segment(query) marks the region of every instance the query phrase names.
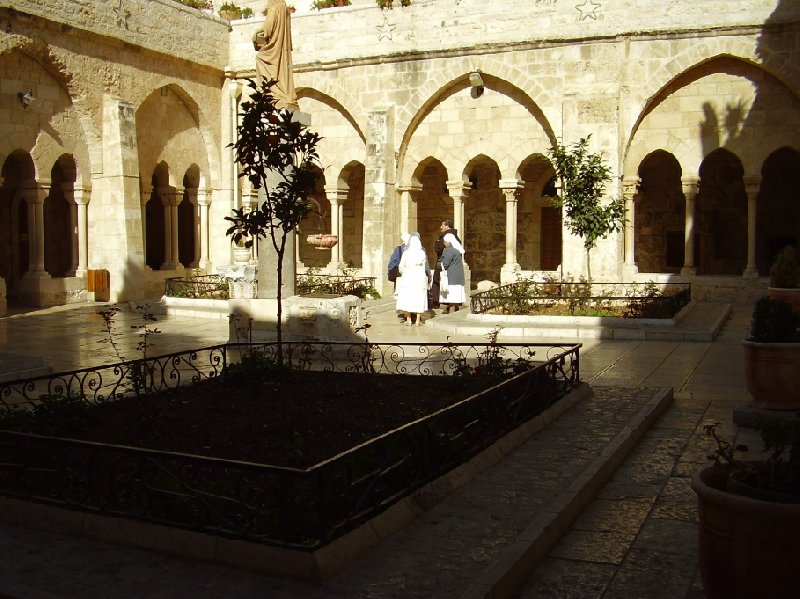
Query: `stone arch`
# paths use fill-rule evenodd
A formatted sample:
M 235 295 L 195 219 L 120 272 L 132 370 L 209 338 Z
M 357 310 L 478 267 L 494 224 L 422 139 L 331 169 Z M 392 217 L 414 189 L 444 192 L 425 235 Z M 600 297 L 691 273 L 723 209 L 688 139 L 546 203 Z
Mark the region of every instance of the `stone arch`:
M 43 207 L 44 257 L 44 269 L 51 277 L 65 277 L 75 270 L 77 263 L 75 252 L 77 248 L 77 238 L 74 229 L 77 219 L 77 210 L 68 198 L 70 188 L 74 189 L 77 177 L 77 166 L 73 157 L 64 153 L 54 163 L 49 174 L 50 188 Z
M 365 135 L 362 127 L 355 118 L 352 112 L 346 108 L 344 104 L 331 95 L 313 88 L 300 88 L 297 93 L 298 97 L 298 102 L 305 98 L 312 98 L 326 105 L 340 113 L 344 118 L 353 128 L 357 133 L 362 142 L 366 141 Z M 350 98 L 350 102 L 355 102 L 355 98 Z
M 307 236 L 320 233 L 331 233 L 331 204 L 326 194 L 326 188 L 327 178 L 323 170 L 317 166 L 312 166 L 315 176 L 315 186 L 308 198 L 311 209 L 301 222 L 298 228 L 301 233 L 297 252 L 300 262 L 310 268 L 322 268 L 328 265 L 330 254 L 326 251 L 317 249 L 306 242 Z
M 412 182 L 411 204 L 409 208 L 409 229 L 415 229 L 419 233 L 423 246 L 428 252 L 429 261 L 432 266 L 435 261 L 435 254 L 431 252 L 440 233 L 440 224 L 446 219 L 453 219 L 453 201 L 448 192 L 447 183 L 449 179 L 447 167 L 438 159 L 429 155 L 417 161 L 415 169 L 410 178 Z M 412 225 L 416 220 L 416 226 Z
M 466 163 L 463 172 L 464 179 L 469 182 L 470 190 L 464 202 L 464 231 L 460 232 L 466 253 L 465 260 L 469 265 L 475 281 L 487 280 L 500 281 L 500 271 L 505 261 L 505 202 L 499 186 L 502 174 L 497 162 L 485 154 L 478 154 Z
M 679 273 L 684 263 L 685 237 L 685 203 L 681 182 L 682 170 L 680 162 L 673 154 L 663 149 L 659 149 L 647 154 L 638 167 L 638 175 L 641 181 L 635 206 L 633 227 L 635 260 L 640 273 Z
M 739 157 L 725 148 L 717 148 L 705 157 L 699 168 L 700 182 L 695 208 L 695 248 L 697 256 L 697 271 L 699 275 L 741 275 L 746 265 L 747 257 L 747 229 L 748 225 L 747 204 L 747 196 L 744 186 L 744 167 Z
M 328 135 L 322 138 L 317 148 L 328 181 L 335 181 L 347 164 L 363 161 L 365 150 L 365 135 L 364 130 L 350 111 L 337 99 L 327 94 L 311 88 L 303 88 L 299 98 L 301 109 L 311 113 L 312 117 L 311 127 L 321 129 L 328 127 L 337 131 L 338 135 Z M 310 103 L 316 106 L 317 110 L 307 110 Z
M 519 183 L 517 206 L 517 227 L 516 260 L 522 270 L 555 271 L 562 262 L 562 226 L 561 209 L 556 207 L 547 198 L 555 194 L 555 170 L 549 158 L 541 153 L 536 153 L 528 156 L 521 161 L 516 169 L 515 178 Z
M 0 153 L 8 155 L 8 150 L 18 147 L 30 152 L 36 166 L 36 180 L 45 180 L 49 178 L 49 170 L 62 154 L 71 154 L 78 165 L 78 185 L 89 185 L 80 174 L 91 172 L 88 139 L 94 139 L 99 147 L 100 139 L 92 133 L 92 123 L 88 115 L 73 103 L 74 90 L 73 79 L 65 67 L 61 65 L 49 46 L 41 41 L 28 40 L 0 53 L 0 78 L 17 82 L 19 89 L 11 95 L 28 90 L 37 98 L 34 102 L 35 109 L 27 109 L 28 114 L 16 124 L 10 138 L 0 141 Z M 9 107 L 11 112 L 25 110 L 13 101 Z
M 163 162 L 170 165 L 170 178 L 169 185 L 176 186 L 175 173 L 184 173 L 192 164 L 197 165 L 201 173 L 210 173 L 210 161 L 215 149 L 213 144 L 209 145 L 208 140 L 201 129 L 199 107 L 195 100 L 178 84 L 170 84 L 151 91 L 136 109 L 136 128 L 139 160 L 140 175 L 145 182 L 159 163 Z
M 773 260 L 783 247 L 790 245 L 800 249 L 800 171 L 800 151 L 795 147 L 784 146 L 778 148 L 767 157 L 761 168 L 761 184 L 756 200 L 756 264 L 760 274 L 767 277 Z
M 728 55 L 718 55 L 701 62 L 674 77 L 651 98 L 638 117 L 625 153 L 623 173 L 631 174 L 649 152 L 659 147 L 675 155 L 687 174 L 695 174 L 705 156 L 718 147 L 725 147 L 739 156 L 749 174 L 756 174 L 757 167 L 776 146 L 766 143 L 770 139 L 800 141 L 800 135 L 796 131 L 800 123 L 800 99 L 787 86 L 764 71 L 762 67 L 750 61 Z M 666 111 L 665 115 L 672 120 L 669 127 L 653 128 L 654 118 L 669 99 L 683 102 L 691 99 L 699 105 L 694 110 Z M 789 115 L 786 125 L 777 130 L 764 115 L 776 110 Z M 703 97 L 690 95 L 697 94 L 701 82 L 716 83 L 717 92 Z M 727 102 L 734 97 L 738 98 L 736 105 Z
M 471 71 L 464 72 L 462 67 L 448 65 L 426 81 L 405 106 L 399 108 L 396 120 L 397 131 L 403 131 L 399 148 L 398 173 L 401 180 L 406 181 L 405 173 L 413 171 L 415 163 L 414 159 L 409 159 L 415 152 L 410 145 L 424 119 L 446 100 L 452 96 L 470 88 L 469 77 Z M 508 97 L 529 113 L 539 125 L 545 136 L 551 144 L 555 142 L 555 134 L 542 110 L 522 85 L 531 88 L 531 79 L 512 69 L 507 70 L 512 79 L 506 79 L 480 69 L 485 89 L 489 89 Z M 512 164 L 516 166 L 520 162 L 509 157 L 504 163 L 504 171 L 508 172 Z M 532 84 L 539 96 L 546 93 L 536 83 Z
M 30 254 L 27 238 L 29 234 L 28 212 L 25 200 L 21 198 L 20 190 L 35 185 L 37 174 L 34 162 L 29 152 L 22 148 L 16 148 L 6 154 L 0 168 L 0 176 L 2 180 L 0 187 L 0 277 L 4 278 L 8 286 L 9 297 L 14 297 L 17 292 L 16 287 L 21 277 L 28 271 Z
M 165 229 L 165 208 L 164 195 L 175 189 L 174 175 L 167 162 L 161 161 L 153 167 L 149 179 L 151 192 L 143 208 L 145 248 L 145 264 L 153 270 L 160 270 L 167 258 L 167 253 Z

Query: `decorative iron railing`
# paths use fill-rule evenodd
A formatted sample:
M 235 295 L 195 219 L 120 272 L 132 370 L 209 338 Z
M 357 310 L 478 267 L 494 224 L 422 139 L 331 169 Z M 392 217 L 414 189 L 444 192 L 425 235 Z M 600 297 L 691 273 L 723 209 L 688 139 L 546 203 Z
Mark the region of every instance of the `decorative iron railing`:
M 164 294 L 169 297 L 173 297 L 199 299 L 229 299 L 229 285 L 226 279 L 218 275 L 200 275 L 198 276 L 169 278 L 165 280 L 165 290 Z
M 418 346 L 410 344 L 368 345 L 288 343 L 287 357 L 298 367 L 328 370 L 390 372 L 424 375 L 453 372 L 466 362 L 476 363 L 490 355 L 506 359 L 538 360 L 530 369 L 487 390 L 306 469 L 279 467 L 0 430 L 0 495 L 107 515 L 120 516 L 230 537 L 307 550 L 317 549 L 371 518 L 416 489 L 462 463 L 523 422 L 543 411 L 579 384 L 579 345 L 560 347 L 539 344 Z M 186 383 L 189 379 L 176 373 L 194 372 L 199 378 L 217 376 L 228 359 L 235 361 L 238 353 L 251 350 L 251 346 L 220 346 L 148 360 L 154 389 Z M 7 410 L 21 398 L 33 403 L 32 388 L 57 390 L 109 388 L 113 391 L 94 395 L 94 401 L 118 399 L 130 366 L 116 365 L 107 371 L 117 377 L 117 384 L 104 380 L 99 368 L 52 376 L 50 383 L 18 381 L 0 386 L 0 395 Z M 259 346 L 274 352 L 276 346 Z
M 373 291 L 376 277 L 361 277 L 355 278 L 348 275 L 332 275 L 312 273 L 297 274 L 296 284 L 297 294 L 321 293 L 339 295 L 353 295 L 364 298 Z
M 691 283 L 572 283 L 520 281 L 473 294 L 469 300 L 472 313 L 519 314 L 529 314 L 547 306 L 561 305 L 572 311 L 584 308 L 600 308 L 604 306 L 620 306 L 625 308 L 625 317 L 636 318 L 670 318 L 691 300 Z

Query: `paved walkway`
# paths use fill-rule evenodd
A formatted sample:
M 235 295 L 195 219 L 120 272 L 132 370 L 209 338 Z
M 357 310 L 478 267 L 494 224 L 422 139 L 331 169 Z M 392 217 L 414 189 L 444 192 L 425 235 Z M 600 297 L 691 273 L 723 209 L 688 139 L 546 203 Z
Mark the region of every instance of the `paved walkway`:
M 724 431 L 734 432 L 732 409 L 746 404 L 740 342 L 746 332 L 752 306 L 736 304 L 717 338 L 709 342 L 585 340 L 581 355 L 581 376 L 597 390 L 524 445 L 415 520 L 411 526 L 374 548 L 325 585 L 313 586 L 0 523 L 0 549 L 8 559 L 0 560 L 0 595 L 17 599 L 172 597 L 218 598 L 283 597 L 448 597 L 702 598 L 696 571 L 696 507 L 688 476 L 704 464 L 710 446 L 701 429 L 705 421 L 722 421 Z M 115 360 L 115 352 L 102 341 L 102 319 L 96 315 L 97 305 L 44 310 L 0 319 L 0 367 L 24 368 L 29 360 L 44 357 L 58 371 Z M 152 354 L 225 342 L 228 322 L 160 317 Z M 370 341 L 443 341 L 449 335 L 434 327 L 403 327 L 390 311 L 371 317 Z M 116 319 L 125 331 L 124 353 L 136 347 L 139 316 L 122 312 Z M 558 525 L 565 535 L 554 545 L 542 533 Z M 533 571 L 528 566 L 533 548 L 546 554 Z M 462 338 L 463 332 L 450 334 L 451 340 L 478 341 L 474 335 Z M 584 506 L 576 520 L 569 517 L 571 506 Z M 753 431 L 738 431 L 744 442 L 753 442 Z M 618 469 L 602 472 L 615 460 L 622 461 Z M 675 389 L 672 404 L 664 388 Z M 600 489 L 590 494 L 591 483 Z

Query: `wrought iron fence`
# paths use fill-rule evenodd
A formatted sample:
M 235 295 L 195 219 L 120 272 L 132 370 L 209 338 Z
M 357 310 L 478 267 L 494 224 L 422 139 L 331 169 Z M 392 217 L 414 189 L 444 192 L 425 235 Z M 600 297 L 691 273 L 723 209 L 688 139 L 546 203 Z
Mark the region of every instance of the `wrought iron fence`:
M 579 345 L 561 347 L 542 344 L 490 344 L 427 346 L 408 344 L 368 345 L 290 343 L 287 355 L 296 367 L 347 371 L 360 370 L 370 363 L 369 371 L 430 375 L 457 371 L 465 363 L 475 363 L 496 356 L 504 360 L 535 359 L 528 370 L 491 388 L 418 421 L 406 425 L 305 470 L 5 431 L 0 431 L 0 495 L 101 514 L 119 516 L 269 544 L 312 550 L 324 545 L 371 518 L 416 489 L 462 463 L 523 422 L 542 412 L 579 384 Z M 250 346 L 220 346 L 153 359 L 153 363 L 166 365 L 153 370 L 162 380 L 153 379 L 154 387 L 174 386 L 188 380 L 172 374 L 187 368 L 201 378 L 218 375 L 227 359 L 235 360 L 238 353 L 255 349 Z M 95 380 L 83 386 L 90 392 L 98 387 L 120 388 L 130 368 L 117 365 L 111 368 L 118 378 L 118 385 L 103 383 L 97 369 L 89 369 L 95 378 L 71 372 L 53 376 L 50 385 L 19 382 L 3 385 L 0 394 L 7 408 L 14 392 L 26 397 L 32 388 L 48 388 L 65 394 L 74 382 Z M 122 395 L 114 392 L 95 399 L 112 400 Z
M 164 294 L 169 297 L 173 297 L 199 299 L 229 299 L 229 288 L 228 281 L 224 278 L 218 275 L 200 275 L 198 276 L 169 278 L 165 280 L 165 290 Z
M 319 293 L 341 295 L 354 295 L 363 299 L 377 294 L 374 287 L 376 277 L 361 277 L 355 278 L 348 275 L 333 275 L 313 273 L 297 274 L 296 286 L 298 294 L 304 294 Z
M 624 308 L 624 317 L 635 318 L 669 318 L 691 301 L 691 283 L 633 283 L 535 282 L 524 280 L 473 294 L 469 300 L 472 313 L 519 314 L 529 314 L 549 306 L 561 305 L 572 311 L 583 308 L 615 306 Z

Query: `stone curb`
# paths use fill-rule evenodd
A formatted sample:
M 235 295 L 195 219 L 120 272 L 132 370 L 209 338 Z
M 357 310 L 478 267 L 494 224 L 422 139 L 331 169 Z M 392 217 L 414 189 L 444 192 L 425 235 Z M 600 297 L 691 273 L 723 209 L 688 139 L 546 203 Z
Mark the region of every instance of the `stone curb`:
M 535 567 L 566 532 L 571 524 L 612 476 L 622 462 L 639 442 L 657 419 L 669 406 L 673 399 L 672 388 L 661 388 L 631 421 L 587 467 L 564 492 L 559 495 L 545 512 L 518 535 L 516 540 L 486 569 L 461 597 L 461 599 L 497 599 L 511 596 L 530 574 Z

